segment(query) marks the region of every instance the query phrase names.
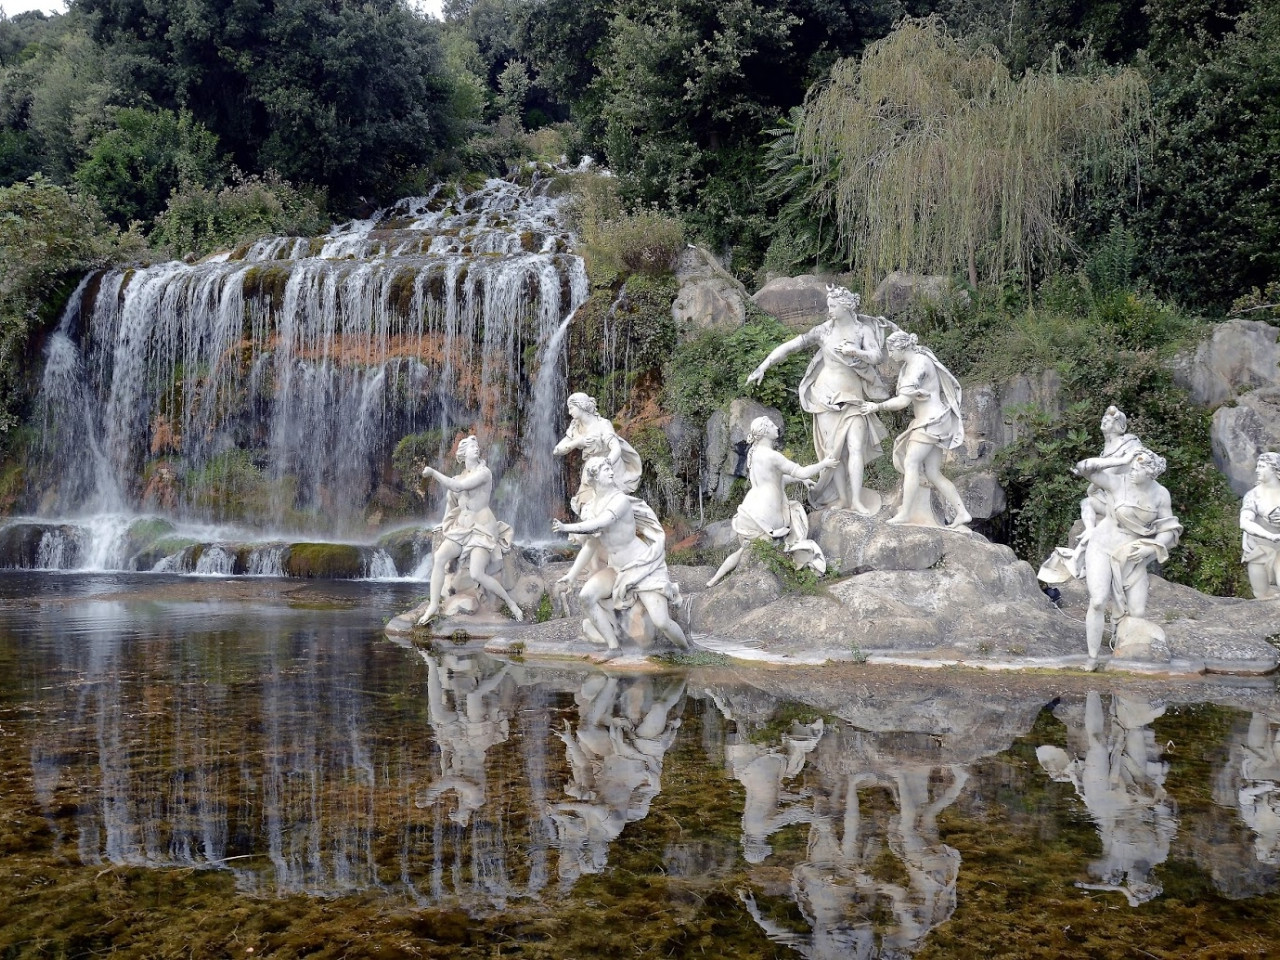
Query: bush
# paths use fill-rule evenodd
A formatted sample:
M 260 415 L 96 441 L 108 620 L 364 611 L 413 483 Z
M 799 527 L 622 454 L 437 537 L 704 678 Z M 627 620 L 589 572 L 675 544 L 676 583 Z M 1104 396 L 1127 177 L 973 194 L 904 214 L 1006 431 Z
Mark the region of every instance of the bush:
M 263 176 L 247 176 L 235 170 L 232 185 L 217 190 L 189 183 L 171 196 L 165 210 L 157 219 L 151 240 L 176 256 L 203 256 L 216 250 L 233 248 L 240 244 L 269 235 L 312 235 L 327 227 L 326 198 L 324 190 L 294 186 L 271 171 Z
M 608 285 L 631 274 L 662 276 L 670 273 L 676 256 L 684 245 L 685 227 L 682 221 L 653 207 L 641 207 L 628 212 L 621 201 L 616 180 L 599 172 L 572 176 L 573 199 L 567 207 L 570 224 L 580 236 L 590 275 L 596 285 Z
M 167 109 L 154 112 L 139 109 L 121 109 L 115 115 L 115 128 L 100 136 L 93 144 L 88 158 L 77 167 L 74 178 L 86 191 L 95 195 L 107 216 L 124 227 L 134 220 L 151 220 L 163 210 L 172 192 L 188 184 L 206 187 L 218 182 L 222 176 L 217 137 L 193 119 L 190 113 L 175 114 Z

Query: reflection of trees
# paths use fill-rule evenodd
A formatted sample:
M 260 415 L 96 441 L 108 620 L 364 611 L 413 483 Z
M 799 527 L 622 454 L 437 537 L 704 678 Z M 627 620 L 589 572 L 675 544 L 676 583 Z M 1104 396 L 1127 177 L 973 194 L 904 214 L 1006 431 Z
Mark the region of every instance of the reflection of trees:
M 1089 874 L 1098 882 L 1077 884 L 1084 889 L 1121 891 L 1134 907 L 1161 894 L 1162 886 L 1152 878 L 1152 870 L 1168 858 L 1170 845 L 1177 828 L 1175 810 L 1164 788 L 1169 764 L 1162 760 L 1151 724 L 1166 711 L 1163 702 L 1113 694 L 1109 711 L 1103 708 L 1101 695 L 1090 691 L 1083 707 L 1060 706 L 1054 713 L 1068 726 L 1068 740 L 1076 755 L 1049 744 L 1037 747 L 1037 759 L 1054 780 L 1072 783 L 1096 823 L 1103 850 L 1101 858 L 1089 864 Z
M 748 862 L 763 862 L 774 854 L 767 838 L 789 824 L 808 823 L 808 836 L 804 859 L 792 867 L 791 892 L 809 930 L 793 930 L 767 915 L 748 892 L 741 895 L 754 919 L 771 938 L 815 960 L 909 955 L 917 950 L 927 933 L 954 913 L 960 854 L 940 840 L 936 817 L 957 799 L 969 777 L 963 764 L 939 762 L 935 739 L 908 734 L 874 734 L 841 725 L 831 726 L 818 719 L 809 723 L 793 722 L 770 743 L 730 743 L 726 748 L 727 768 L 744 785 L 743 846 Z M 732 709 L 716 698 L 727 718 Z
M 678 708 L 684 693 L 684 679 L 643 677 L 627 680 L 595 673 L 583 682 L 576 694 L 579 722 L 575 725 L 566 720 L 558 735 L 564 744 L 572 775 L 563 792 L 572 799 L 550 804 L 550 814 L 556 828 L 560 879 L 567 884 L 581 875 L 600 872 L 607 864 L 609 844 L 619 836 L 626 824 L 646 817 L 651 802 L 660 792 L 663 761 L 681 723 Z

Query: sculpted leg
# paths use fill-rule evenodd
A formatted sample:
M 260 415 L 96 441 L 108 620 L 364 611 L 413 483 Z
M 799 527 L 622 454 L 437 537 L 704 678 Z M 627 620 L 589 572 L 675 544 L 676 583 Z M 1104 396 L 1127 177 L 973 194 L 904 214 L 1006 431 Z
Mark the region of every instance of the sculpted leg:
M 940 447 L 933 447 L 924 462 L 925 473 L 930 482 L 953 508 L 955 515 L 951 523 L 952 526 L 961 526 L 971 521 L 972 517 L 965 507 L 963 500 L 954 484 L 942 473 L 941 466 L 945 454 Z
M 679 647 L 688 648 L 687 638 L 678 623 L 671 617 L 668 601 L 664 595 L 655 591 L 646 591 L 639 594 L 639 599 L 655 628 Z
M 1105 622 L 1105 614 L 1111 586 L 1111 571 L 1108 557 L 1103 550 L 1087 552 L 1085 562 L 1086 582 L 1090 599 L 1086 619 L 1086 634 L 1088 653 L 1091 660 L 1096 660 L 1100 651 Z
M 603 607 L 602 601 L 612 596 L 612 592 L 615 575 L 612 570 L 606 569 L 592 576 L 584 585 L 579 596 L 584 611 L 590 621 L 604 638 L 609 649 L 615 651 L 620 648 L 613 613 Z
M 461 554 L 462 546 L 452 540 L 445 540 L 435 555 L 433 563 L 430 586 L 430 601 L 426 610 L 418 620 L 418 626 L 426 625 L 433 616 L 439 611 L 440 601 L 444 583 L 449 567 Z
M 912 508 L 920 490 L 920 483 L 923 464 L 930 451 L 934 449 L 931 444 L 913 441 L 909 445 L 904 457 L 903 468 L 903 484 L 902 503 L 897 513 L 886 522 L 893 524 L 902 524 L 909 520 Z
M 849 509 L 863 515 L 873 515 L 874 511 L 867 508 L 862 499 L 864 480 L 865 463 L 862 449 L 857 444 L 850 442 L 846 448 L 847 481 L 849 494 Z
M 497 580 L 486 573 L 490 558 L 489 550 L 475 549 L 471 552 L 469 572 L 472 578 L 485 590 L 501 599 L 507 606 L 515 620 L 523 621 L 523 614 L 519 607 Z
M 716 585 L 735 570 L 739 564 L 746 545 L 744 542 L 738 549 L 733 552 L 725 559 L 720 567 L 708 582 L 706 586 L 711 587 Z
M 1247 573 L 1254 597 L 1258 599 L 1268 599 L 1272 594 L 1273 589 L 1271 585 L 1270 564 L 1258 561 L 1247 564 Z

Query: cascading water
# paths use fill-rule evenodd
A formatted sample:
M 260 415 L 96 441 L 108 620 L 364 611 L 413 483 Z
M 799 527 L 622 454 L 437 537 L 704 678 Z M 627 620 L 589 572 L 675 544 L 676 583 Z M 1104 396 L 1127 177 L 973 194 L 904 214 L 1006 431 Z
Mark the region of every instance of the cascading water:
M 31 498 L 39 531 L 22 534 L 30 564 L 113 569 L 142 566 L 129 523 L 141 516 L 164 517 L 169 538 L 192 540 L 186 528 L 217 523 L 238 528 L 237 544 L 335 538 L 368 542 L 383 521 L 423 512 L 395 483 L 396 445 L 416 434 L 413 452 L 440 466 L 459 432 L 476 432 L 500 483 L 496 506 L 524 537 L 543 537 L 559 489 L 557 465 L 550 458 L 563 402 L 563 337 L 570 317 L 588 293 L 584 263 L 571 253 L 550 181 L 535 176 L 532 187 L 497 179 L 470 193 L 446 186 L 315 238 L 268 238 L 196 264 L 174 262 L 143 268 L 119 268 L 85 279 L 49 342 L 41 397 L 42 465 Z M 80 543 L 35 545 L 55 526 L 75 526 Z M 199 557 L 214 573 L 230 566 L 207 548 Z M 380 557 L 366 565 L 371 576 L 396 575 Z M 169 569 L 191 569 L 175 559 Z M 147 554 L 146 570 L 160 561 Z

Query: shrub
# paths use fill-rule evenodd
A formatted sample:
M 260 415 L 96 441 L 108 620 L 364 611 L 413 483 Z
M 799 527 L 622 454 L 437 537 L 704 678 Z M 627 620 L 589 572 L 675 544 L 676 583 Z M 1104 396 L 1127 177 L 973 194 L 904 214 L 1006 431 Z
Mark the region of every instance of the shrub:
M 328 225 L 325 213 L 326 198 L 323 190 L 294 186 L 271 171 L 263 176 L 248 176 L 234 170 L 232 184 L 219 190 L 188 184 L 171 196 L 165 210 L 157 219 L 151 240 L 178 256 L 202 256 L 219 249 L 228 249 L 266 235 L 313 235 Z

